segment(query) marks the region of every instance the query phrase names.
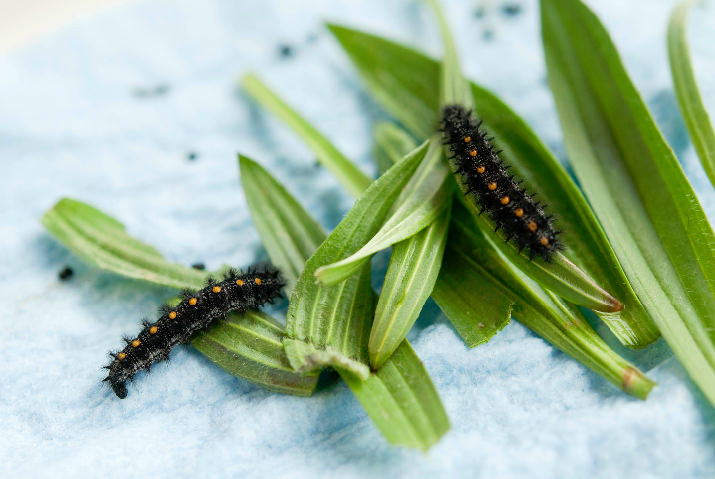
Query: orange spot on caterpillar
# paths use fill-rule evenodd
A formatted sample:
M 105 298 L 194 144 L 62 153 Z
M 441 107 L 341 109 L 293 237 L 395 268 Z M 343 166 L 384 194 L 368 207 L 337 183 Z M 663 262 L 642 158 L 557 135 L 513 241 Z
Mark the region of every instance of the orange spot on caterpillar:
M 151 335 L 152 334 L 156 334 L 158 331 L 158 327 L 156 326 L 152 326 L 149 331 Z
M 537 223 L 532 220 L 532 221 L 529 222 L 527 226 L 529 230 L 533 232 L 537 231 L 538 227 Z
M 469 136 L 468 136 L 464 138 L 464 142 L 467 143 L 471 141 L 471 137 Z
M 517 208 L 514 212 L 515 216 L 519 218 L 523 216 L 524 212 L 525 211 L 521 208 Z
M 136 339 L 131 343 L 132 347 L 136 348 L 137 347 L 141 344 L 140 340 Z
M 544 237 L 541 237 L 539 241 L 542 246 L 546 246 L 550 243 L 549 242 L 548 238 Z
M 469 152 L 470 156 L 475 157 L 477 154 L 477 150 L 472 150 Z
M 477 167 L 477 173 L 482 174 L 485 172 L 485 166 L 481 165 Z
M 260 285 L 262 284 L 262 280 L 258 277 L 254 279 L 254 281 L 256 285 Z
M 509 204 L 510 200 L 511 199 L 507 196 L 503 196 L 500 201 L 502 205 L 506 205 Z
M 236 284 L 239 286 L 244 286 L 245 283 L 244 282 L 242 279 L 238 279 L 237 281 L 236 279 Z
M 221 287 L 217 285 L 213 287 L 212 290 L 213 293 L 217 293 L 221 292 Z
M 168 316 L 171 319 L 176 319 L 177 315 L 177 312 L 175 311 L 171 311 Z
M 189 299 L 189 304 L 192 306 L 196 305 L 198 300 L 197 299 L 196 297 L 193 297 Z
M 497 183 L 496 182 L 492 182 L 488 184 L 488 188 L 490 191 L 494 191 L 497 187 Z
M 117 357 L 118 357 L 119 360 L 121 360 L 125 359 L 127 355 L 125 354 L 127 353 L 122 352 L 120 353 L 119 353 Z

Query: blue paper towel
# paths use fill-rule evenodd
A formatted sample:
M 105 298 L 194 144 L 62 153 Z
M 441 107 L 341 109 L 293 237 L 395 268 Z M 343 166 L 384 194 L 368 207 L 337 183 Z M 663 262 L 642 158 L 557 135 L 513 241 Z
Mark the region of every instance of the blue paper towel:
M 344 384 L 332 386 L 307 399 L 274 394 L 228 375 L 190 348 L 177 348 L 171 359 L 131 385 L 128 398 L 120 402 L 101 382 L 106 351 L 116 347 L 122 334 L 136 332 L 140 316 L 152 312 L 171 291 L 91 270 L 43 231 L 38 219 L 60 196 L 72 196 L 90 202 L 126 224 L 130 233 L 157 247 L 171 260 L 187 264 L 202 261 L 211 269 L 227 263 L 243 266 L 265 256 L 249 215 L 237 177 L 236 151 L 248 154 L 270 169 L 328 229 L 334 227 L 353 202 L 327 171 L 316 167 L 313 155 L 280 122 L 260 111 L 235 90 L 240 73 L 253 69 L 371 175 L 375 171 L 370 154 L 372 122 L 383 115 L 360 86 L 359 77 L 320 23 L 328 19 L 375 31 L 438 54 L 440 42 L 431 16 L 419 1 L 268 1 L 260 2 L 139 0 L 84 21 L 22 50 L 0 57 L 0 160 L 4 170 L 1 275 L 3 301 L 0 346 L 0 476 L 5 477 L 306 477 L 310 476 L 501 477 L 714 477 L 715 414 L 662 341 L 642 351 L 623 352 L 659 383 L 646 402 L 631 399 L 515 322 L 485 345 L 469 351 L 433 305 L 409 336 L 443 398 L 453 429 L 427 454 L 388 446 Z M 445 5 L 468 76 L 493 89 L 520 113 L 558 155 L 564 157 L 557 117 L 545 79 L 536 1 L 523 1 L 520 15 L 503 14 L 499 2 L 453 2 Z M 629 70 L 685 168 L 711 218 L 715 217 L 715 194 L 699 166 L 676 109 L 665 53 L 665 25 L 672 1 L 590 2 L 611 31 Z M 706 103 L 715 112 L 713 9 L 691 16 L 691 47 Z M 67 283 L 57 282 L 56 273 L 68 263 L 76 273 Z M 136 94 L 166 84 L 164 95 Z M 475 5 L 486 5 L 486 16 L 474 18 Z M 281 57 L 282 44 L 292 45 L 293 56 Z M 606 327 L 598 329 L 613 344 Z

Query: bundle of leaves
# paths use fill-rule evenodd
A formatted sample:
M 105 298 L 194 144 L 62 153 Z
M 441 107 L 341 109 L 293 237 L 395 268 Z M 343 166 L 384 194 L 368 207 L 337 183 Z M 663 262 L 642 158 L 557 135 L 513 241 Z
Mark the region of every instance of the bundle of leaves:
M 683 172 L 632 83 L 604 26 L 579 0 L 541 0 L 541 20 L 548 75 L 562 125 L 566 150 L 581 188 L 526 123 L 492 92 L 463 78 L 446 22 L 432 1 L 443 34 L 444 56 L 441 62 L 393 41 L 342 26 L 328 25 L 377 102 L 397 121 L 375 127 L 375 157 L 381 174 L 374 182 L 252 73 L 241 82 L 244 92 L 291 126 L 357 202 L 329 235 L 279 182 L 255 161 L 239 155 L 242 186 L 256 226 L 272 262 L 284 273 L 290 300 L 285 324 L 261 312 L 234 315 L 191 339 L 195 348 L 230 373 L 276 392 L 307 396 L 313 394 L 321 370 L 337 370 L 389 442 L 427 450 L 449 429 L 449 420 L 427 372 L 405 337 L 431 296 L 470 348 L 486 343 L 514 317 L 549 342 L 629 394 L 645 400 L 654 383 L 604 343 L 583 315 L 590 308 L 625 346 L 642 349 L 662 334 L 700 389 L 715 405 L 715 236 Z M 546 258 L 531 257 L 495 230 L 493 217 L 478 214 L 478 197 L 459 194 L 464 185 L 457 171 L 452 174 L 437 128 L 443 107 L 452 103 L 474 111 L 501 152 L 500 159 L 557 214 L 563 248 Z M 118 274 L 175 288 L 199 288 L 209 273 L 168 263 L 157 250 L 130 237 L 119 222 L 83 202 L 64 198 L 44 216 L 43 223 L 56 238 L 91 264 Z M 706 114 L 696 108 L 699 100 L 687 56 L 683 27 L 687 4 L 674 14 L 669 37 L 676 85 L 690 131 L 713 133 Z M 370 259 L 376 252 L 393 247 L 380 295 L 372 291 Z M 711 136 L 698 134 L 698 152 L 713 152 Z

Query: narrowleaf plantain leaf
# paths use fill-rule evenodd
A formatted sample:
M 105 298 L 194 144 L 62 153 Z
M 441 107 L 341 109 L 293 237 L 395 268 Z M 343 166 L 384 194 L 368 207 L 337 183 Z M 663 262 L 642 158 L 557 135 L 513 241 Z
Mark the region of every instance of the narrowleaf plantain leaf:
M 322 135 L 276 95 L 253 74 L 247 74 L 241 81 L 242 88 L 256 101 L 275 114 L 293 129 L 317 156 L 319 161 L 332 172 L 353 196 L 359 196 L 370 184 L 372 180 L 346 158 Z
M 455 201 L 451 222 L 451 226 L 443 262 L 432 296 L 454 326 L 468 346 L 473 347 L 486 342 L 507 324 L 513 311 L 521 322 L 555 346 L 573 357 L 631 395 L 644 399 L 655 384 L 608 347 L 583 318 L 579 311 L 539 286 L 514 267 L 496 250 L 487 246 L 487 240 L 464 205 Z
M 692 189 L 675 156 L 661 134 L 629 77 L 607 32 L 596 16 L 582 2 L 575 0 L 542 0 L 541 5 L 542 33 L 549 79 L 564 133 L 565 146 L 581 184 L 595 210 L 636 293 L 655 321 L 664 337 L 691 376 L 711 402 L 715 405 L 715 236 Z M 609 73 L 605 82 L 603 72 Z
M 42 221 L 48 231 L 67 247 L 90 264 L 120 275 L 179 289 L 201 289 L 209 273 L 196 270 L 167 262 L 156 249 L 137 240 L 127 234 L 122 224 L 92 206 L 73 199 L 64 198 L 45 214 Z M 285 333 L 282 327 L 266 315 L 259 313 L 249 313 L 244 315 L 230 314 L 228 321 L 220 322 L 205 333 L 197 335 L 191 342 L 197 349 L 212 361 L 233 375 L 247 380 L 271 390 L 301 396 L 311 396 L 317 382 L 317 377 L 299 374 L 291 369 L 281 343 Z
M 618 314 L 601 315 L 604 320 L 623 344 L 641 348 L 657 338 L 658 333 L 631 289 L 602 230 L 581 193 L 560 164 L 518 115 L 487 90 L 472 83 L 472 91 L 478 113 L 497 138 L 496 142 L 506 159 L 525 181 L 526 188 L 548 198 L 554 211 L 558 212 L 560 228 L 565 231 L 564 240 L 568 247 L 566 253 L 591 277 L 611 291 L 625 306 Z M 429 137 L 438 122 L 440 64 L 414 50 L 380 37 L 337 25 L 328 25 L 359 71 L 368 87 L 380 104 L 419 137 Z
M 690 57 L 686 32 L 687 17 L 692 5 L 698 0 L 683 0 L 673 11 L 668 28 L 668 50 L 671 73 L 678 104 L 691 139 L 705 171 L 713 185 L 715 185 L 715 133 L 698 88 Z
M 292 295 L 287 317 L 287 330 L 292 339 L 286 342 L 286 347 L 292 349 L 288 356 L 294 367 L 307 371 L 306 367 L 335 366 L 348 369 L 362 379 L 367 379 L 369 372 L 367 350 L 367 341 L 372 321 L 373 310 L 363 297 L 370 297 L 369 262 L 362 266 L 360 274 L 331 286 L 317 284 L 313 275 L 320 266 L 342 259 L 353 253 L 378 231 L 393 203 L 410 179 L 427 152 L 430 143 L 426 142 L 395 165 L 369 187 L 339 224 L 306 263 Z M 308 343 L 312 348 L 302 345 L 295 346 L 294 340 Z M 325 351 L 327 355 L 312 354 L 312 349 Z M 339 361 L 322 362 L 323 359 L 341 357 Z
M 378 428 L 391 444 L 400 444 L 425 450 L 438 441 L 449 428 L 449 422 L 438 395 L 420 360 L 414 353 L 405 339 L 398 350 L 378 372 L 371 372 L 365 382 L 346 369 L 338 367 L 338 371 L 348 384 Z M 289 231 L 294 228 L 298 231 L 310 231 L 315 237 L 326 236 L 315 222 L 293 197 L 282 186 L 271 190 L 277 195 L 282 196 L 280 200 L 268 203 L 267 209 L 275 210 L 267 213 L 263 208 L 251 207 L 252 215 L 266 215 L 265 227 L 261 231 L 262 236 L 276 236 L 265 241 L 269 254 L 275 261 L 279 258 L 287 258 L 295 263 L 286 270 L 301 271 L 305 261 L 312 255 L 313 251 L 306 251 L 301 244 L 301 235 L 294 234 L 282 235 L 281 231 Z M 241 157 L 241 175 L 244 182 L 253 182 L 264 185 L 280 185 L 269 173 L 246 157 Z M 317 351 L 307 342 L 296 342 L 296 361 L 301 362 L 303 358 L 310 358 L 309 348 L 316 354 L 326 356 L 325 351 Z M 276 246 L 279 236 L 287 241 L 297 242 L 292 248 L 306 253 L 302 260 L 296 255 L 283 255 L 283 249 Z M 328 358 L 323 357 L 319 360 L 324 363 L 333 362 L 340 357 Z M 299 224 L 293 224 L 292 219 L 297 219 Z M 283 212 L 274 211 L 286 207 Z
M 361 248 L 349 257 L 337 262 L 316 269 L 316 279 L 323 284 L 330 285 L 345 279 L 355 271 L 375 253 L 401 241 L 406 240 L 430 225 L 443 214 L 452 201 L 452 182 L 448 180 L 449 171 L 444 164 L 439 143 L 435 144 L 433 139 L 429 150 L 417 170 L 395 202 L 390 215 L 377 233 Z
M 252 215 L 254 224 L 275 266 L 279 268 L 287 282 L 286 291 L 292 291 L 304 265 L 305 259 L 311 256 L 326 236 L 324 229 L 311 217 L 285 189 L 282 184 L 266 173 L 262 167 L 247 157 L 239 154 L 239 166 L 241 174 L 241 180 L 247 204 Z

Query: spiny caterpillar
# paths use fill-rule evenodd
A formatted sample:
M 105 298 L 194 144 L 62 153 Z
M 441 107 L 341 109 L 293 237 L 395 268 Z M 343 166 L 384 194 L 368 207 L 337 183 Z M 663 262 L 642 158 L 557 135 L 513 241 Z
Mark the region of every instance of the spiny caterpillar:
M 224 319 L 229 312 L 235 311 L 240 313 L 255 309 L 267 302 L 271 302 L 280 295 L 280 290 L 285 284 L 278 271 L 271 266 L 260 269 L 252 269 L 245 273 L 232 269 L 227 272 L 221 282 L 208 278 L 206 287 L 196 292 L 187 290 L 182 293 L 183 299 L 179 304 L 173 307 L 165 305 L 160 308 L 160 317 L 154 324 L 143 320 L 143 329 L 136 338 L 125 338 L 126 347 L 118 352 L 110 353 L 113 362 L 104 367 L 110 371 L 105 381 L 109 382 L 116 395 L 123 399 L 127 394 L 126 381 L 131 380 L 136 373 L 142 369 L 149 370 L 151 365 L 155 362 L 168 359 L 170 350 L 177 344 L 187 343 L 194 333 L 206 329 L 216 321 Z
M 548 262 L 554 253 L 563 247 L 556 237 L 561 232 L 552 228 L 553 217 L 546 214 L 538 202 L 520 186 L 521 181 L 515 181 L 513 176 L 508 173 L 509 166 L 503 163 L 494 147 L 486 133 L 480 129 L 481 123 L 474 120 L 471 112 L 460 105 L 449 105 L 444 108 L 442 118 L 442 128 L 445 143 L 449 146 L 454 155 L 455 174 L 459 175 L 466 190 L 465 194 L 472 195 L 475 202 L 481 208 L 480 215 L 485 210 L 496 225 L 495 231 L 504 230 L 508 242 L 513 239 L 520 251 L 525 248 L 529 251 L 531 257 L 540 256 Z

